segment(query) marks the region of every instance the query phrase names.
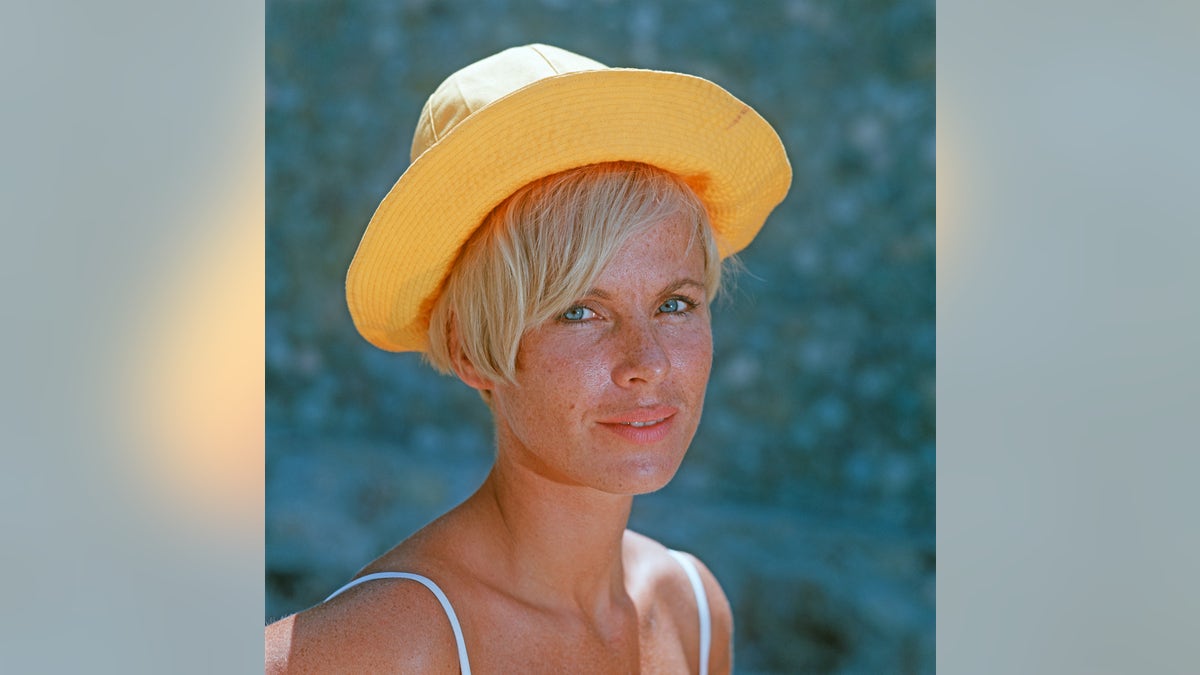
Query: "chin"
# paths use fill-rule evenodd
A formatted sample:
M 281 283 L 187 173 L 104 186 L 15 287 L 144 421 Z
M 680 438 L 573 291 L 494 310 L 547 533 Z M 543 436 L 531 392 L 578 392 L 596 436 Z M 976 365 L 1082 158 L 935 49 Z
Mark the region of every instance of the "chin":
M 679 469 L 680 461 L 669 462 L 666 466 L 657 457 L 653 459 L 637 462 L 633 465 L 614 471 L 605 482 L 604 491 L 634 496 L 644 494 L 652 493 L 665 487 L 673 478 Z

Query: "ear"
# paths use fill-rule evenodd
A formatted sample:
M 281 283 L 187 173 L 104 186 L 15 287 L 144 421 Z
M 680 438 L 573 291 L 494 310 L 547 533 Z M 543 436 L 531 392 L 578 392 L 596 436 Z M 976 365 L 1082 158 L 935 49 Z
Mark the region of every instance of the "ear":
M 452 368 L 457 377 L 469 386 L 475 389 L 487 398 L 488 394 L 494 386 L 492 382 L 479 373 L 463 349 L 458 334 L 457 322 L 452 322 L 449 337 L 449 350 Z

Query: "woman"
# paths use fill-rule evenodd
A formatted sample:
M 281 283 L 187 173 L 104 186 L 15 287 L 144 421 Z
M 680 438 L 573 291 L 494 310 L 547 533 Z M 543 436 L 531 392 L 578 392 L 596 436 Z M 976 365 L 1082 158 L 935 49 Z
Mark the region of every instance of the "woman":
M 709 81 L 675 73 L 614 68 L 548 45 L 528 45 L 495 54 L 450 76 L 429 99 L 418 123 L 411 165 L 382 202 L 365 233 L 347 277 L 347 300 L 359 333 L 383 350 L 423 352 L 433 365 L 479 391 L 494 414 L 496 463 L 477 493 L 370 564 L 326 602 L 267 627 L 267 667 L 271 672 L 730 672 L 732 662 L 730 609 L 722 589 L 703 563 L 626 529 L 633 496 L 659 489 L 675 475 L 699 422 L 712 355 L 709 306 L 720 284 L 721 260 L 747 245 L 790 186 L 790 169 L 778 136 L 755 112 Z

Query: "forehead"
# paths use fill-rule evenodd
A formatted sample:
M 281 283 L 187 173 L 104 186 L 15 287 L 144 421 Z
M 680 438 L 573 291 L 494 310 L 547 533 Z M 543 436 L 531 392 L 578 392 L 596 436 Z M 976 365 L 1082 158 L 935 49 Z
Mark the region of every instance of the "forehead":
M 603 269 L 594 284 L 594 289 L 603 291 L 615 286 L 632 286 L 636 287 L 669 284 L 681 280 L 693 281 L 703 286 L 705 265 L 703 245 L 696 232 L 696 225 L 689 219 L 681 215 L 675 215 L 657 222 L 630 237 Z

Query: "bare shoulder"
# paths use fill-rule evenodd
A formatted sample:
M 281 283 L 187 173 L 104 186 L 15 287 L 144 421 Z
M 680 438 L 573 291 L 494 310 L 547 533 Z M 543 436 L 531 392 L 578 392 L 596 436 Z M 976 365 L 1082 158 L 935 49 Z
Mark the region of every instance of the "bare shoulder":
M 639 586 L 658 601 L 671 608 L 672 614 L 678 618 L 680 625 L 690 627 L 685 634 L 699 645 L 696 597 L 690 580 L 684 568 L 665 546 L 646 536 L 627 530 L 624 543 L 627 566 L 635 567 Z M 711 620 L 712 638 L 709 673 L 729 673 L 732 667 L 732 643 L 733 623 L 732 612 L 727 596 L 714 575 L 700 559 L 690 553 L 680 552 L 682 556 L 692 562 L 703 585 Z
M 266 626 L 266 673 L 403 672 L 457 673 L 458 669 L 456 644 L 450 623 L 437 598 L 418 581 L 393 578 L 368 581 L 348 590 L 329 601 Z
M 732 612 L 728 599 L 716 578 L 703 562 L 690 553 L 681 553 L 694 564 L 703 585 L 710 613 L 712 636 L 712 640 L 709 656 L 709 673 L 728 673 L 732 671 L 733 650 L 732 645 L 733 623 Z
M 651 584 L 655 589 L 686 598 L 694 598 L 691 582 L 684 567 L 673 554 L 681 555 L 693 564 L 703 584 L 714 618 L 718 610 L 728 613 L 728 601 L 717 579 L 705 564 L 693 554 L 680 551 L 672 551 L 657 541 L 628 529 L 624 538 L 625 560 L 628 567 L 633 567 L 643 584 Z

